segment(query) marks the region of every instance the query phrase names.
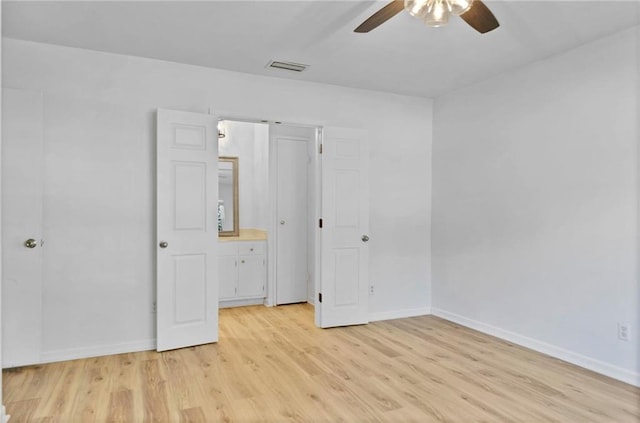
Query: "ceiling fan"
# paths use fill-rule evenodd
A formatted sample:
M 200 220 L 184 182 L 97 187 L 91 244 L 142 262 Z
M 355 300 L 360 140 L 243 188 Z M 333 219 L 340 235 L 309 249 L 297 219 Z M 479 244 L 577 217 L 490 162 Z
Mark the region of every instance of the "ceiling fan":
M 435 27 L 446 25 L 451 14 L 460 16 L 466 23 L 481 33 L 486 33 L 498 27 L 499 23 L 487 6 L 480 0 L 393 0 L 366 20 L 353 31 L 359 33 L 367 33 L 393 17 L 404 9 L 411 15 L 424 21 L 427 25 Z

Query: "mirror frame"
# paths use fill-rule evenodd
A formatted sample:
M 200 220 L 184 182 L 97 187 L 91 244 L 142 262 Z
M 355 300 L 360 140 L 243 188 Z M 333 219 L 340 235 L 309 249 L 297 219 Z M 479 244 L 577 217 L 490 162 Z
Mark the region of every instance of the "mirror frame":
M 218 234 L 219 237 L 235 237 L 239 236 L 239 201 L 238 178 L 238 157 L 220 156 L 218 158 L 218 162 L 227 162 L 232 163 L 233 189 L 233 207 L 234 211 L 233 216 L 233 230 L 229 231 L 219 231 Z

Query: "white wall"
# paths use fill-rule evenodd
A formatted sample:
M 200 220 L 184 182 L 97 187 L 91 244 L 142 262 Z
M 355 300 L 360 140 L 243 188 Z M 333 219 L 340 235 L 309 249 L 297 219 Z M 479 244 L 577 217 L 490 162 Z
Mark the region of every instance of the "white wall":
M 638 110 L 638 28 L 634 28 L 449 94 L 436 100 L 434 110 L 433 188 L 433 311 L 438 314 L 634 383 L 640 383 L 639 366 L 638 199 Z M 617 322 L 631 323 L 632 339 L 628 343 L 617 340 Z
M 268 193 L 268 125 L 255 123 L 232 121 L 226 120 L 224 124 L 226 128 L 226 137 L 219 140 L 219 156 L 225 156 L 238 157 L 239 201 L 239 220 L 241 228 L 267 229 L 269 208 Z
M 179 64 L 7 39 L 3 39 L 3 86 L 44 92 L 45 192 L 45 236 L 46 241 L 44 309 L 45 359 L 149 348 L 155 336 L 154 316 L 151 312 L 155 280 L 155 111 L 158 107 L 207 113 L 209 107 L 223 116 L 247 117 L 298 123 L 363 128 L 369 131 L 371 188 L 370 275 L 377 292 L 371 299 L 372 318 L 424 313 L 430 302 L 430 182 L 432 101 L 424 99 L 229 72 Z
M 254 124 L 254 138 L 253 171 L 252 192 L 253 198 L 252 202 L 253 216 L 252 228 L 267 229 L 269 222 L 269 125 L 265 124 Z

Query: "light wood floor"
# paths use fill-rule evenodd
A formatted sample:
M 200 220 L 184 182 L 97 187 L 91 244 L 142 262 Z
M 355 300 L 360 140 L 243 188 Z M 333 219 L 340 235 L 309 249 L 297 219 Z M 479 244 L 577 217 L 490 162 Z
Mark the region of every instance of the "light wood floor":
M 5 403 L 12 423 L 25 422 L 316 422 L 548 422 L 640 422 L 640 390 L 605 377 L 430 316 L 374 323 L 364 326 L 323 330 L 314 327 L 311 307 L 305 304 L 274 308 L 250 307 L 220 310 L 220 343 L 162 353 L 149 352 L 125 354 L 37 366 L 4 372 Z

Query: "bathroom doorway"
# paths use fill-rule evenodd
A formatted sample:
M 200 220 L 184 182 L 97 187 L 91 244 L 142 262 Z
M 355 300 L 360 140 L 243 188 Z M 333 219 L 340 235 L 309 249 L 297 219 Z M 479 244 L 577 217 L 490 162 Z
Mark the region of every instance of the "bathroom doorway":
M 219 232 L 220 308 L 261 304 L 269 306 L 306 302 L 313 304 L 315 299 L 319 254 L 319 243 L 318 225 L 320 212 L 319 189 L 319 146 L 320 128 L 307 126 L 229 119 L 219 121 L 219 155 L 235 160 L 237 207 L 235 211 L 237 232 Z M 226 228 L 224 220 L 230 217 L 222 204 L 222 221 L 219 209 L 219 225 Z M 220 199 L 226 203 L 230 199 Z

